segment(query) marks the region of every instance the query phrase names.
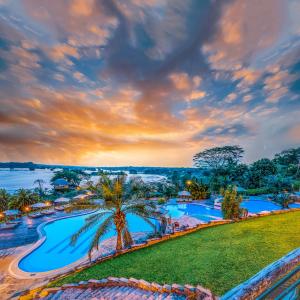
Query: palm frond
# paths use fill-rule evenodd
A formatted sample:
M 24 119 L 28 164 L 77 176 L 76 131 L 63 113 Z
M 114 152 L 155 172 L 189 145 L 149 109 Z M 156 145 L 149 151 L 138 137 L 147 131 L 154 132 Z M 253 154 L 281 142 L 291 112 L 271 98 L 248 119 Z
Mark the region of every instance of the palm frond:
M 65 209 L 67 212 L 71 212 L 81 210 L 88 210 L 86 209 L 93 210 L 98 209 L 99 206 L 95 204 L 71 204 L 71 206 L 70 206 Z
M 156 225 L 151 222 L 149 218 L 149 216 L 146 216 L 142 214 L 137 213 L 133 213 L 143 219 L 146 223 L 148 223 L 155 231 L 156 229 Z
M 97 248 L 98 251 L 99 247 L 98 249 L 99 244 L 99 240 L 104 234 L 108 232 L 113 223 L 113 217 L 114 216 L 110 215 L 105 220 L 99 227 L 97 230 L 95 235 L 91 243 L 88 253 L 90 259 L 91 259 L 91 255 L 94 248 Z
M 101 212 L 91 217 L 94 217 L 90 220 L 86 219 L 86 223 L 74 234 L 72 235 L 71 240 L 71 245 L 75 245 L 75 244 L 80 236 L 84 233 L 88 231 L 90 229 L 97 224 L 97 222 L 105 215 L 109 213 L 107 212 Z
M 123 209 L 124 212 L 129 213 L 137 214 L 141 214 L 146 217 L 152 217 L 156 218 L 160 217 L 160 213 L 155 211 L 152 207 L 146 206 L 142 203 L 134 203 L 136 204 L 129 205 Z

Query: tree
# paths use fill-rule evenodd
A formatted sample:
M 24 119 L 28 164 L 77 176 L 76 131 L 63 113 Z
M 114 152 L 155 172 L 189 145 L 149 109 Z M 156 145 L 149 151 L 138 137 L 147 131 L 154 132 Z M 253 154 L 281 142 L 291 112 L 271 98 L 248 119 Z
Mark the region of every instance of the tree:
M 43 196 L 44 194 L 44 187 L 43 187 L 45 183 L 43 179 L 38 179 L 34 181 L 34 185 L 35 185 L 39 186 L 37 188 L 37 190 L 40 196 Z
M 282 209 L 289 208 L 289 204 L 295 202 L 290 198 L 290 194 L 285 192 L 286 193 L 283 193 L 275 195 L 275 197 L 274 201 L 281 205 Z
M 204 168 L 208 168 L 214 171 L 221 169 L 225 169 L 234 165 L 238 164 L 243 155 L 244 151 L 240 146 L 229 146 L 217 147 L 205 150 L 194 155 L 193 161 L 196 167 Z
M 182 183 L 179 172 L 177 171 L 173 171 L 172 175 L 171 176 L 171 181 L 174 186 L 175 186 L 176 192 L 177 194 L 180 191 Z
M 9 201 L 10 201 L 10 196 L 5 189 L 0 189 L 0 212 L 7 210 Z
M 16 195 L 13 195 L 11 200 L 9 203 L 9 208 L 16 209 L 20 210 L 25 211 L 25 208 L 39 201 L 39 197 L 38 195 L 33 193 L 28 190 L 23 189 L 19 189 Z
M 240 217 L 242 212 L 241 207 L 240 209 L 240 204 L 242 201 L 242 197 L 238 195 L 235 187 L 231 186 L 229 186 L 226 190 L 224 194 L 224 198 L 222 204 L 222 212 L 225 220 L 226 219 L 236 219 Z
M 201 199 L 207 199 L 209 196 L 209 189 L 208 185 L 204 184 L 202 181 L 198 182 L 197 180 L 192 180 L 187 182 L 187 189 L 191 194 L 192 199 L 196 200 Z
M 229 177 L 230 175 L 230 181 L 234 183 L 236 183 L 242 186 L 246 186 L 247 185 L 248 175 L 249 170 L 247 165 L 245 164 L 237 164 L 232 168 Z
M 276 194 L 281 193 L 286 191 L 291 192 L 293 187 L 292 186 L 292 182 L 290 178 L 279 176 L 281 175 L 271 175 L 264 178 L 264 185 L 274 192 Z
M 294 165 L 298 165 L 300 160 L 300 147 L 296 148 L 285 150 L 277 154 L 275 154 L 274 162 L 281 165 L 287 166 L 292 164 Z
M 250 186 L 255 187 L 261 187 L 263 182 L 264 177 L 276 174 L 277 170 L 275 163 L 269 159 L 265 158 L 264 158 L 255 162 L 250 166 L 249 179 Z
M 57 179 L 62 178 L 69 182 L 69 184 L 76 186 L 78 186 L 80 183 L 82 179 L 86 179 L 90 176 L 79 170 L 73 170 L 63 169 L 63 170 L 55 172 L 55 173 L 51 179 L 51 183 L 52 183 Z
M 178 191 L 176 187 L 176 186 L 171 183 L 167 182 L 162 182 L 164 183 L 158 183 L 159 188 L 158 189 L 159 193 L 160 192 L 167 198 L 175 197 L 177 195 Z
M 86 231 L 95 226 L 98 227 L 89 248 L 89 255 L 90 259 L 93 249 L 98 249 L 99 240 L 104 234 L 108 232 L 110 228 L 115 227 L 117 234 L 116 250 L 119 251 L 124 247 L 128 247 L 134 242 L 129 231 L 127 219 L 127 214 L 134 214 L 142 218 L 153 227 L 155 227 L 153 223 L 148 219 L 151 217 L 157 217 L 158 215 L 153 204 L 145 204 L 138 199 L 139 192 L 138 188 L 139 184 L 134 178 L 126 182 L 126 176 L 122 175 L 115 177 L 117 178 L 112 179 L 105 175 L 102 175 L 99 183 L 101 187 L 103 196 L 105 200 L 105 205 L 101 206 L 92 205 L 93 208 L 102 208 L 98 212 L 87 218 L 85 223 L 78 232 L 73 235 L 70 243 L 75 244 L 79 237 Z

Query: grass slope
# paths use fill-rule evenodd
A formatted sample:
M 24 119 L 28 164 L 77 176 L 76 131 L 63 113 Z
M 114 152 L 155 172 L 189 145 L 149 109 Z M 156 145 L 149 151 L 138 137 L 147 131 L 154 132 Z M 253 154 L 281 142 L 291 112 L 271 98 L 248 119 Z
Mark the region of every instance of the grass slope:
M 204 229 L 197 232 L 130 253 L 94 266 L 64 278 L 53 284 L 54 286 L 91 279 L 99 279 L 110 276 L 143 279 L 160 283 L 199 284 L 211 290 L 219 296 L 238 284 L 244 281 L 272 262 L 278 259 L 292 250 L 300 246 L 300 211 L 254 219 L 242 222 Z

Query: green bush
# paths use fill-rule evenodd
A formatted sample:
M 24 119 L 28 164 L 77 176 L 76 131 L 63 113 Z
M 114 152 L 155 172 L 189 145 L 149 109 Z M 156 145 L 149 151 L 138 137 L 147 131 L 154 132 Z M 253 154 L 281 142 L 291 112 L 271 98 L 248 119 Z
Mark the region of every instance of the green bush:
M 275 192 L 273 188 L 269 187 L 262 187 L 260 188 L 255 188 L 246 190 L 246 195 L 254 195 L 254 196 L 258 195 L 274 193 Z
M 292 185 L 293 186 L 293 190 L 296 191 L 300 191 L 300 181 L 298 180 L 296 181 L 294 181 Z
M 240 217 L 241 213 L 240 204 L 242 201 L 242 197 L 238 195 L 235 187 L 231 186 L 229 186 L 226 190 L 224 194 L 224 198 L 222 204 L 222 211 L 224 219 L 236 219 Z
M 159 198 L 157 202 L 157 204 L 162 205 L 166 203 L 166 200 L 163 198 Z

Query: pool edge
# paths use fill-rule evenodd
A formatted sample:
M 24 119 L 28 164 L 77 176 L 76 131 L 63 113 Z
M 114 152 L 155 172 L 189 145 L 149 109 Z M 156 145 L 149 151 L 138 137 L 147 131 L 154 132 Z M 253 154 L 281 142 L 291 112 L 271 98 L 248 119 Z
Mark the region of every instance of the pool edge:
M 82 263 L 87 261 L 89 255 L 85 255 L 81 258 L 75 261 L 74 262 L 63 267 L 48 271 L 38 272 L 26 272 L 19 268 L 19 264 L 21 260 L 27 256 L 39 247 L 45 242 L 47 238 L 43 231 L 44 226 L 57 221 L 64 219 L 86 215 L 93 213 L 95 210 L 94 211 L 86 212 L 75 215 L 68 216 L 64 216 L 59 218 L 47 221 L 41 224 L 37 228 L 37 232 L 39 237 L 37 241 L 33 244 L 28 245 L 13 261 L 9 264 L 8 271 L 11 276 L 18 279 L 37 279 L 51 277 L 62 274 L 76 267 Z

